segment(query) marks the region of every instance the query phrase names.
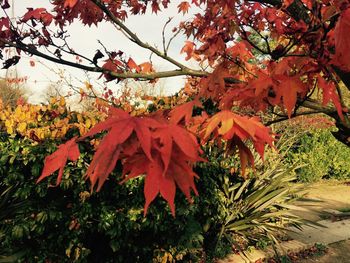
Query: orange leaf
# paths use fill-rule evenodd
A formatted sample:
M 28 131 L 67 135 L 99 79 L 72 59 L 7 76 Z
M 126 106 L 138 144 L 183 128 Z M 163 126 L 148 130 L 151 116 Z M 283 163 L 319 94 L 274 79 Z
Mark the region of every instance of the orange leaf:
M 71 8 L 72 8 L 77 4 L 78 0 L 65 0 L 64 4 L 64 8 L 68 7 Z
M 253 167 L 254 169 L 254 158 L 249 148 L 246 146 L 244 144 L 241 140 L 236 137 L 235 139 L 234 137 L 234 144 L 237 145 L 239 152 L 241 167 L 241 173 L 244 178 L 247 165 L 250 163 Z
M 283 103 L 286 109 L 287 109 L 288 117 L 290 118 L 294 108 L 297 101 L 297 97 L 298 93 L 301 93 L 305 91 L 305 86 L 298 76 L 293 77 L 285 76 L 280 75 L 279 77 L 280 83 L 280 85 L 275 89 L 276 91 L 276 99 L 280 100 L 281 98 L 283 99 Z
M 223 139 L 228 141 L 228 148 L 226 149 L 228 152 L 232 151 L 231 146 L 236 146 L 238 147 L 241 160 L 242 175 L 244 176 L 246 167 L 249 163 L 254 167 L 254 158 L 249 148 L 244 145 L 243 141 L 248 139 L 252 141 L 255 148 L 261 157 L 263 158 L 265 145 L 267 144 L 273 147 L 273 139 L 270 133 L 270 129 L 266 127 L 256 118 L 250 118 L 238 115 L 228 110 L 223 110 L 213 116 L 208 120 L 204 129 L 204 134 L 203 139 L 205 143 L 211 136 L 219 142 Z
M 142 63 L 138 66 L 141 68 L 141 72 L 144 73 L 149 73 L 153 71 L 152 66 L 152 64 L 148 62 L 143 62 L 145 63 Z
M 128 63 L 127 61 L 127 66 L 128 66 L 130 70 L 135 70 L 137 72 L 141 71 L 140 70 L 140 68 L 135 62 L 132 58 L 129 58 Z
M 185 59 L 186 60 L 190 60 L 193 55 L 195 47 L 195 44 L 193 42 L 189 41 L 185 41 L 185 45 L 184 46 L 181 50 L 180 53 L 183 54 L 181 53 L 186 53 L 187 55 Z
M 184 1 L 180 3 L 177 7 L 178 7 L 178 11 L 179 13 L 182 12 L 183 14 L 188 13 L 188 9 L 190 8 L 190 4 L 186 1 Z

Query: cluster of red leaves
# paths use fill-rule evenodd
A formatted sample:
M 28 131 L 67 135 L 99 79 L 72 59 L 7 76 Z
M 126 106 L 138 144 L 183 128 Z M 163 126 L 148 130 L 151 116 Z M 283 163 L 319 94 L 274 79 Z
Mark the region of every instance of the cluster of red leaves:
M 194 179 L 197 175 L 193 172 L 192 167 L 196 162 L 205 161 L 200 155 L 201 151 L 195 135 L 187 130 L 182 124 L 190 126 L 194 124 L 196 118 L 192 117 L 193 106 L 200 106 L 199 101 L 191 101 L 173 109 L 166 117 L 164 111 L 152 116 L 134 117 L 119 109 L 111 108 L 109 118 L 93 127 L 88 133 L 79 139 L 75 138 L 60 146 L 58 150 L 46 158 L 44 168 L 38 182 L 49 176 L 59 169 L 57 184 L 60 183 L 67 160 L 76 161 L 79 155 L 78 142 L 103 131 L 107 131 L 98 148 L 88 168 L 86 177 L 90 180 L 93 190 L 97 184 L 97 191 L 99 191 L 108 177 L 113 171 L 118 161 L 122 163 L 123 169 L 121 183 L 133 178 L 144 175 L 145 215 L 150 204 L 159 193 L 169 204 L 172 214 L 175 215 L 175 207 L 174 200 L 177 186 L 185 195 L 187 199 L 191 202 L 191 189 L 197 194 Z M 238 147 L 241 160 L 242 173 L 244 176 L 247 163 L 254 165 L 253 157 L 249 148 L 243 143 L 247 140 L 251 140 L 259 154 L 263 157 L 265 144 L 272 146 L 273 141 L 268 128 L 264 127 L 256 118 L 247 118 L 228 111 L 223 111 L 208 119 L 204 117 L 195 130 L 200 130 L 203 143 L 211 139 L 217 140 L 224 139 L 229 143 L 228 151 L 233 151 L 233 147 Z
M 254 147 L 261 157 L 262 159 L 264 156 L 264 150 L 266 143 L 272 147 L 273 147 L 273 139 L 271 135 L 270 129 L 261 124 L 257 117 L 250 118 L 236 114 L 227 110 L 223 110 L 207 120 L 204 126 L 203 133 L 203 142 L 206 142 L 210 138 L 218 140 L 218 144 L 223 138 L 227 143 L 227 152 L 234 153 L 235 148 L 238 148 L 241 164 L 241 172 L 244 177 L 247 164 L 249 163 L 254 167 L 254 157 L 250 150 L 243 142 L 250 139 L 253 143 Z
M 145 206 L 145 215 L 149 205 L 159 193 L 168 202 L 173 214 L 175 214 L 175 207 L 174 202 L 176 186 L 191 200 L 191 190 L 197 193 L 194 182 L 196 175 L 192 170 L 192 164 L 203 160 L 199 155 L 200 149 L 195 137 L 184 128 L 166 120 L 160 116 L 150 117 L 133 117 L 121 110 L 112 108 L 110 112 L 110 116 L 107 120 L 96 125 L 83 137 L 79 139 L 75 138 L 60 146 L 58 150 L 46 158 L 44 170 L 38 181 L 47 177 L 59 169 L 59 174 L 56 184 L 60 183 L 67 159 L 75 161 L 79 156 L 76 142 L 104 131 L 108 132 L 104 137 L 99 146 L 87 171 L 87 177 L 91 180 L 92 190 L 97 183 L 97 191 L 99 191 L 109 175 L 114 169 L 119 160 L 123 166 L 123 181 L 145 174 L 144 192 L 146 201 Z
M 196 42 L 187 42 L 181 51 L 187 54 L 186 60 L 191 59 L 206 61 L 215 69 L 207 78 L 201 78 L 199 92 L 200 96 L 209 97 L 219 102 L 221 109 L 230 109 L 236 105 L 247 107 L 257 110 L 264 110 L 272 105 L 278 105 L 286 109 L 287 114 L 290 118 L 294 112 L 296 103 L 302 100 L 314 87 L 316 81 L 324 96 L 323 104 L 330 102 L 334 104 L 341 119 L 343 111 L 338 94 L 332 81 L 326 81 L 329 77 L 330 66 L 334 65 L 350 73 L 350 59 L 348 49 L 350 42 L 349 34 L 350 26 L 350 2 L 346 0 L 338 1 L 318 1 L 304 0 L 298 3 L 304 5 L 305 10 L 315 10 L 307 13 L 312 21 L 308 24 L 302 19 L 295 19 L 288 10 L 291 5 L 296 5 L 295 1 L 282 1 L 282 7 L 269 6 L 253 1 L 206 0 L 207 9 L 201 14 L 197 14 L 193 20 L 182 24 L 182 28 L 188 36 L 193 35 Z M 254 56 L 251 51 L 252 47 L 246 41 L 235 42 L 235 35 L 239 34 L 243 40 L 248 40 L 250 33 L 257 31 L 264 43 L 264 33 L 269 32 L 268 37 L 276 42 L 274 49 L 265 47 L 260 49 L 271 57 L 258 62 L 252 63 Z M 241 83 L 229 83 L 227 79 L 241 80 Z M 336 18 L 335 26 L 330 22 Z
M 45 8 L 39 8 L 35 9 L 29 8 L 27 13 L 23 16 L 22 20 L 23 22 L 27 22 L 29 20 L 41 20 L 44 26 L 49 26 L 51 23 L 53 19 L 53 15 L 49 13 L 48 12 Z

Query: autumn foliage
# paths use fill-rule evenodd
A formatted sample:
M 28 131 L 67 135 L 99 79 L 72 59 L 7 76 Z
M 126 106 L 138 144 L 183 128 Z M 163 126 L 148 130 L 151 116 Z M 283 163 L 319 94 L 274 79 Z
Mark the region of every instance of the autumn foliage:
M 76 161 L 79 157 L 78 143 L 101 133 L 105 133 L 85 176 L 90 180 L 92 187 L 99 191 L 118 163 L 123 166 L 121 182 L 144 175 L 145 215 L 150 204 L 159 194 L 168 202 L 173 216 L 175 212 L 174 200 L 177 187 L 191 202 L 191 192 L 198 194 L 195 185 L 196 175 L 192 168 L 198 162 L 207 161 L 201 150 L 202 145 L 215 143 L 222 146 L 229 155 L 238 152 L 241 162 L 241 174 L 244 178 L 247 165 L 254 166 L 253 147 L 263 159 L 266 144 L 273 148 L 274 136 L 256 115 L 271 111 L 283 120 L 304 114 L 324 113 L 333 118 L 339 130 L 338 139 L 350 145 L 350 125 L 347 107 L 342 99 L 340 83 L 349 89 L 350 59 L 348 48 L 350 44 L 350 1 L 314 0 L 241 1 L 235 0 L 203 0 L 183 1 L 178 4 L 178 12 L 184 14 L 190 12 L 192 8 L 201 7 L 202 11 L 194 15 L 193 19 L 183 22 L 174 30 L 174 34 L 183 33 L 187 38 L 181 51 L 187 60 L 195 61 L 207 70 L 195 70 L 169 56 L 167 52 L 169 45 L 164 45 L 162 51 L 144 42 L 125 25 L 124 21 L 131 15 L 141 15 L 149 10 L 157 15 L 169 6 L 170 1 L 55 0 L 51 2 L 52 10 L 38 7 L 29 9 L 18 21 L 18 27 L 11 27 L 9 17 L 0 18 L 0 38 L 1 48 L 16 47 L 19 56 L 24 53 L 35 55 L 54 62 L 94 72 L 99 72 L 106 82 L 132 79 L 154 82 L 158 79 L 181 75 L 187 77 L 187 82 L 181 93 L 182 103 L 175 103 L 171 109 L 161 109 L 156 112 L 139 114 L 130 108 L 126 111 L 111 107 L 108 111 L 108 117 L 82 136 L 72 139 L 60 146 L 56 152 L 47 157 L 40 181 L 59 170 L 57 183 L 59 183 L 67 160 Z M 140 62 L 118 50 L 98 50 L 91 59 L 65 45 L 57 44 L 59 39 L 65 39 L 65 27 L 69 24 L 98 25 L 103 22 L 112 23 L 134 43 L 173 65 L 175 69 L 171 71 L 157 71 L 151 61 Z M 20 60 L 11 58 L 3 62 L 6 68 L 16 64 Z M 215 111 L 207 111 L 204 103 L 210 100 L 215 106 Z M 57 27 L 62 34 L 54 35 L 48 27 Z M 314 98 L 314 93 L 322 93 L 322 98 L 318 100 Z M 8 8 L 8 0 L 3 0 L 3 9 Z M 44 52 L 44 48 L 52 50 L 49 55 Z M 71 58 L 79 57 L 79 64 Z

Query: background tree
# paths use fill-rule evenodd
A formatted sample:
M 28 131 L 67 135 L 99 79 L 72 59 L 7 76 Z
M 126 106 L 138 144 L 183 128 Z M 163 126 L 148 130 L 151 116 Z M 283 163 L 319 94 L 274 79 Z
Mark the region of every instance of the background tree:
M 144 193 L 146 198 L 145 214 L 150 204 L 159 193 L 169 203 L 172 213 L 175 214 L 174 199 L 177 186 L 191 201 L 191 191 L 197 193 L 194 180 L 197 176 L 192 169 L 193 164 L 204 160 L 200 146 L 208 143 L 225 141 L 223 146 L 228 154 L 238 153 L 241 161 L 241 172 L 244 177 L 247 164 L 254 165 L 254 158 L 247 144 L 248 140 L 263 158 L 265 144 L 273 146 L 273 139 L 269 130 L 253 115 L 268 111 L 279 116 L 274 122 L 305 114 L 323 113 L 333 118 L 339 130 L 333 134 L 342 142 L 349 145 L 350 130 L 349 111 L 339 87 L 339 80 L 350 90 L 350 58 L 348 54 L 350 22 L 350 2 L 346 0 L 335 1 L 329 0 L 255 0 L 250 1 L 232 0 L 217 0 L 183 1 L 178 5 L 179 12 L 186 13 L 192 7 L 202 7 L 202 12 L 195 15 L 193 19 L 182 23 L 174 30 L 175 34 L 183 33 L 187 39 L 181 52 L 186 55 L 186 60 L 193 59 L 206 70 L 193 69 L 169 56 L 169 42 L 164 38 L 163 47 L 157 48 L 145 42 L 130 30 L 124 23 L 128 15 L 141 15 L 149 9 L 156 14 L 167 8 L 170 0 L 159 1 L 57 0 L 51 2 L 52 10 L 38 7 L 31 8 L 13 23 L 5 13 L 9 6 L 8 0 L 3 0 L 4 17 L 0 19 L 0 41 L 2 49 L 13 47 L 17 49 L 18 54 L 4 61 L 4 69 L 17 64 L 22 53 L 38 56 L 56 63 L 102 74 L 106 81 L 122 81 L 126 79 L 134 79 L 138 81 L 154 81 L 158 79 L 177 76 L 188 76 L 188 81 L 171 109 L 160 111 L 153 114 L 138 116 L 131 108 L 124 110 L 110 108 L 110 118 L 96 126 L 82 138 L 72 138 L 46 159 L 45 166 L 39 181 L 59 170 L 57 185 L 61 180 L 67 160 L 75 161 L 80 157 L 77 143 L 104 131 L 108 132 L 100 144 L 87 172 L 93 188 L 99 190 L 118 162 L 123 165 L 122 182 L 141 175 L 145 175 Z M 150 61 L 140 63 L 120 50 L 109 50 L 100 42 L 93 59 L 71 48 L 65 27 L 72 22 L 98 26 L 103 22 L 109 22 L 129 40 L 145 50 L 171 64 L 175 69 L 166 71 L 156 71 Z M 317 91 L 323 94 L 322 99 L 318 101 L 311 96 Z M 261 39 L 249 38 L 251 32 L 255 32 Z M 257 60 L 252 51 L 265 55 Z
M 23 100 L 24 103 L 27 99 L 27 92 L 23 84 L 20 85 L 11 83 L 4 79 L 0 79 L 0 98 L 2 102 L 3 107 L 8 107 L 6 106 L 12 107 L 12 108 L 16 106 L 19 99 Z

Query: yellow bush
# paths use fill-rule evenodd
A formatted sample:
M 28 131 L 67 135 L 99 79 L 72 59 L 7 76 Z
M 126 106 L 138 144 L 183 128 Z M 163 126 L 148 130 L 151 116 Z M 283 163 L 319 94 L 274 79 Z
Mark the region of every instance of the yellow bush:
M 56 139 L 63 138 L 70 129 L 78 129 L 80 136 L 83 135 L 98 122 L 105 118 L 105 114 L 97 110 L 95 111 L 84 112 L 80 113 L 67 110 L 65 99 L 63 98 L 51 98 L 49 105 L 34 105 L 30 104 L 18 105 L 13 110 L 9 107 L 4 108 L 0 113 L 0 125 L 1 129 L 11 136 L 19 135 L 25 137 L 38 141 L 46 139 Z

